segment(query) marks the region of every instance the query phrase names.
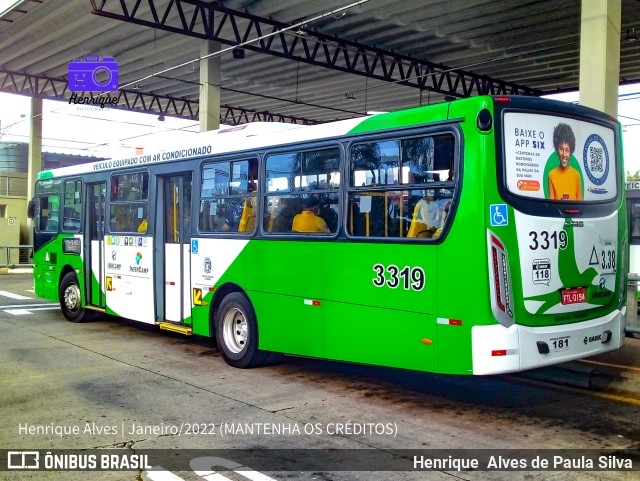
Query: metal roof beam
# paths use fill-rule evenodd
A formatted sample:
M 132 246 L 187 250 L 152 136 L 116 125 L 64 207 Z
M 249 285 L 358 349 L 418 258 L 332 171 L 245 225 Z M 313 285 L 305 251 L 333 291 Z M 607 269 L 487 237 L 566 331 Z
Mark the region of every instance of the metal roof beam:
M 121 89 L 112 94 L 118 95 L 118 103 L 113 107 L 110 103 L 108 108 L 112 108 L 147 113 L 161 114 L 168 116 L 194 120 L 198 120 L 199 110 L 199 105 L 197 101 L 132 90 Z M 41 75 L 32 75 L 24 73 L 11 71 L 0 68 L 0 91 L 3 92 L 51 100 L 69 102 L 67 78 L 54 78 Z M 267 121 L 309 125 L 322 122 L 312 119 L 262 111 L 227 105 L 221 105 L 221 122 L 236 125 L 241 123 L 257 121 Z
M 281 32 L 255 43 L 244 45 L 245 49 L 324 67 L 344 72 L 432 91 L 451 96 L 462 97 L 484 94 L 541 95 L 540 91 L 525 86 L 427 61 L 308 30 L 296 32 Z M 174 0 L 167 2 L 160 8 L 160 0 L 91 0 L 92 14 L 198 38 L 215 40 L 227 45 L 236 45 L 269 33 L 275 33 L 291 25 L 197 0 Z

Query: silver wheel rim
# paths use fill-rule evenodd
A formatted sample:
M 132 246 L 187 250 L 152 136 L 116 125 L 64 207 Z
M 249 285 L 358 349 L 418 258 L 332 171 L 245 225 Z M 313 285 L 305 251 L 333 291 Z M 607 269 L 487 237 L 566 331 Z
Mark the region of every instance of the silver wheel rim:
M 78 286 L 74 284 L 70 284 L 66 289 L 64 293 L 64 303 L 66 308 L 70 311 L 74 311 L 78 309 L 80 300 L 80 294 Z
M 247 345 L 248 337 L 248 324 L 245 316 L 242 311 L 236 308 L 232 308 L 226 312 L 223 321 L 223 339 L 226 346 L 232 353 L 237 354 L 243 351 Z

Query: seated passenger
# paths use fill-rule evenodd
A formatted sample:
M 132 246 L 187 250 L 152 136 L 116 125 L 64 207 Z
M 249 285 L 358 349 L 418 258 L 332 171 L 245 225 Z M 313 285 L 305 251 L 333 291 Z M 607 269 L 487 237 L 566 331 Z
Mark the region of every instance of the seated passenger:
M 433 196 L 429 195 L 425 195 L 416 205 L 414 210 L 411 224 L 408 232 L 407 237 L 412 238 L 425 237 L 430 238 L 438 228 L 441 216 L 438 207 L 433 200 Z
M 434 232 L 433 237 L 434 238 L 436 238 L 440 236 L 444 227 L 445 222 L 450 210 L 451 206 L 451 201 L 450 201 L 445 205 L 443 213 L 440 227 Z
M 243 209 L 239 223 L 238 232 L 253 233 L 255 229 L 256 219 L 256 212 L 254 207 L 255 197 L 248 197 L 244 203 Z
M 313 233 L 330 233 L 330 231 L 323 219 L 317 215 L 319 201 L 316 197 L 312 196 L 305 200 L 304 206 L 302 212 L 294 217 L 292 225 L 292 232 Z
M 225 204 L 219 204 L 216 209 L 216 213 L 212 220 L 212 231 L 218 231 L 226 232 L 230 230 L 230 226 L 227 215 L 227 208 Z
M 338 215 L 336 211 L 331 207 L 330 203 L 330 199 L 324 197 L 319 200 L 319 204 L 317 214 L 320 217 L 324 220 L 328 227 L 330 232 L 334 232 L 337 230 L 338 220 Z
M 269 217 L 269 222 L 267 228 L 269 232 L 277 233 L 290 232 L 291 230 L 293 219 L 295 216 L 301 209 L 298 205 L 300 198 L 294 198 L 282 197 L 277 200 L 277 205 Z

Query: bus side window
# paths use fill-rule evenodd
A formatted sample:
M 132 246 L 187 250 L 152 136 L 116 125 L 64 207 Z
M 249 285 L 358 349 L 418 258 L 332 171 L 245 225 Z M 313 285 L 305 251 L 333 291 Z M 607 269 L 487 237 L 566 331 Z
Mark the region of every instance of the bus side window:
M 149 226 L 147 222 L 144 221 L 148 219 L 148 183 L 149 174 L 146 172 L 135 172 L 137 173 L 116 174 L 111 177 L 111 191 L 109 221 L 110 232 L 142 233 L 146 233 Z
M 297 233 L 323 235 L 338 232 L 340 198 L 338 192 L 340 184 L 340 168 L 342 157 L 340 150 L 334 147 L 325 147 L 318 149 L 314 149 L 267 155 L 265 162 L 266 174 L 264 186 L 264 197 L 263 228 L 265 232 L 274 234 Z
M 391 141 L 363 142 L 352 145 L 350 155 L 350 190 L 348 194 L 347 231 L 350 235 L 358 237 L 400 238 L 433 238 L 436 231 L 443 228 L 444 205 L 452 199 L 455 187 L 452 181 L 454 176 L 455 141 L 453 135 L 445 133 Z
M 38 230 L 42 232 L 58 232 L 58 219 L 59 195 L 40 196 L 39 221 Z
M 200 191 L 200 203 L 199 230 L 204 233 L 230 233 L 251 234 L 255 232 L 256 199 L 258 160 L 253 158 L 230 161 L 220 161 L 204 164 L 202 168 L 202 181 Z

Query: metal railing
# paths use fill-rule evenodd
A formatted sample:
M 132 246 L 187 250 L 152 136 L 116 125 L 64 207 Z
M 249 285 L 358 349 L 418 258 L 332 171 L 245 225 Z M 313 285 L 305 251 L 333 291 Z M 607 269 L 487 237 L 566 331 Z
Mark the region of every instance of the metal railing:
M 11 245 L 9 246 L 0 246 L 0 267 L 33 267 L 33 246 L 29 245 Z

